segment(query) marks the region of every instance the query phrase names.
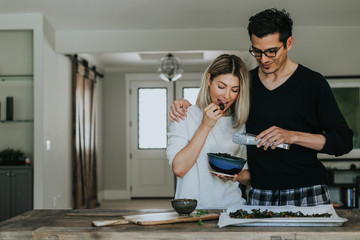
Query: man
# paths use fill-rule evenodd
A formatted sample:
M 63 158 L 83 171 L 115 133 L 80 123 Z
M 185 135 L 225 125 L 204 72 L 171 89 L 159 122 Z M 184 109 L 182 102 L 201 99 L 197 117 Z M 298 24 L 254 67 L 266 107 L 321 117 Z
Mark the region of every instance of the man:
M 317 153 L 321 152 L 338 156 L 349 152 L 352 148 L 352 139 L 353 135 L 338 107 L 329 85 L 322 75 L 290 60 L 287 54 L 293 46 L 292 27 L 293 21 L 285 10 L 267 9 L 250 18 L 248 28 L 251 44 L 249 51 L 256 59 L 259 66 L 251 71 L 250 112 L 246 125 L 247 132 L 257 135 L 256 140 L 260 140 L 257 146 L 248 146 L 247 150 L 251 184 L 248 201 L 249 205 L 282 205 L 311 206 L 330 203 L 330 198 L 327 186 L 327 176 L 326 169 L 317 158 Z M 188 104 L 180 101 L 173 104 L 169 116 L 170 120 L 177 120 L 178 116 L 185 115 L 179 110 L 181 106 L 186 110 Z M 291 144 L 290 150 L 275 148 L 282 143 Z

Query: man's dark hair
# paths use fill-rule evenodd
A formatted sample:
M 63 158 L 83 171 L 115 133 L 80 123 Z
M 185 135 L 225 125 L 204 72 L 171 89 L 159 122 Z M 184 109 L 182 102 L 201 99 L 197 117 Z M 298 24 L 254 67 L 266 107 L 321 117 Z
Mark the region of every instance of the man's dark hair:
M 270 34 L 279 33 L 279 41 L 283 42 L 285 49 L 286 47 L 286 42 L 289 37 L 292 36 L 292 30 L 293 22 L 291 18 L 289 13 L 287 13 L 285 9 L 279 10 L 275 8 L 271 8 L 258 13 L 254 16 L 250 17 L 248 27 L 248 32 L 251 39 L 252 34 L 260 38 L 264 37 Z

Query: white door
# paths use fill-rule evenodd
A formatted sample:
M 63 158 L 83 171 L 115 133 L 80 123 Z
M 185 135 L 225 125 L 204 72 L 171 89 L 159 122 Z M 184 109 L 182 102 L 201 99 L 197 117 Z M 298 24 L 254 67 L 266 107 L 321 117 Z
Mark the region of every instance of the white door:
M 130 83 L 130 118 L 131 124 L 130 131 L 130 190 L 131 197 L 174 197 L 174 175 L 170 167 L 166 157 L 167 135 L 168 129 L 170 124 L 167 115 L 169 107 L 173 100 L 173 83 L 168 83 L 161 80 L 152 80 L 140 81 L 132 80 Z

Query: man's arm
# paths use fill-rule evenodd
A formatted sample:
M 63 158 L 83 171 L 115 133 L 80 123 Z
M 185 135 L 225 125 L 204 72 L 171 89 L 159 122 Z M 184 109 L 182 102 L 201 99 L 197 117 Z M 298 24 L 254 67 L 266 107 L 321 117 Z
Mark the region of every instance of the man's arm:
M 323 133 L 311 133 L 285 130 L 275 126 L 269 128 L 260 133 L 256 138 L 257 139 L 264 138 L 259 142 L 258 147 L 268 141 L 265 146 L 266 150 L 272 142 L 274 144 L 271 148 L 273 149 L 281 143 L 295 144 L 322 152 L 328 154 L 338 156 L 345 154 L 352 150 L 353 146 L 353 131 L 348 126 L 337 104 L 334 96 L 328 83 L 321 75 L 319 79 L 313 82 L 320 84 L 314 85 L 318 90 L 316 96 L 319 96 L 314 101 L 317 107 L 318 111 L 316 116 L 316 120 Z
M 187 115 L 186 113 L 189 106 L 191 106 L 191 103 L 185 99 L 177 99 L 171 104 L 168 116 L 171 122 L 175 121 L 179 122 L 181 120 L 179 119 L 184 120 Z

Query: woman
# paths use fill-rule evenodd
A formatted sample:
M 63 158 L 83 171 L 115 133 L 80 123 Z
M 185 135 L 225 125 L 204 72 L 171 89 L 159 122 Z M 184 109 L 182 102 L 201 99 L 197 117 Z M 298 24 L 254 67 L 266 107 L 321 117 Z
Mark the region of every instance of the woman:
M 224 208 L 228 205 L 234 203 L 245 202 L 241 195 L 241 191 L 236 180 L 246 182 L 250 179 L 247 171 L 242 171 L 234 177 L 233 181 L 225 181 L 223 176 L 218 177 L 210 173 L 209 169 L 207 153 L 212 152 L 218 152 L 245 157 L 246 152 L 245 147 L 232 143 L 232 135 L 236 132 L 244 132 L 244 124 L 248 116 L 249 108 L 249 81 L 248 72 L 244 63 L 240 58 L 234 55 L 223 54 L 215 59 L 205 72 L 195 106 L 188 107 L 187 118 L 183 121 L 172 123 L 168 137 L 167 157 L 174 173 L 177 177 L 177 185 L 175 198 L 192 198 L 197 199 L 198 204 L 197 208 Z M 218 106 L 223 104 L 223 110 Z

